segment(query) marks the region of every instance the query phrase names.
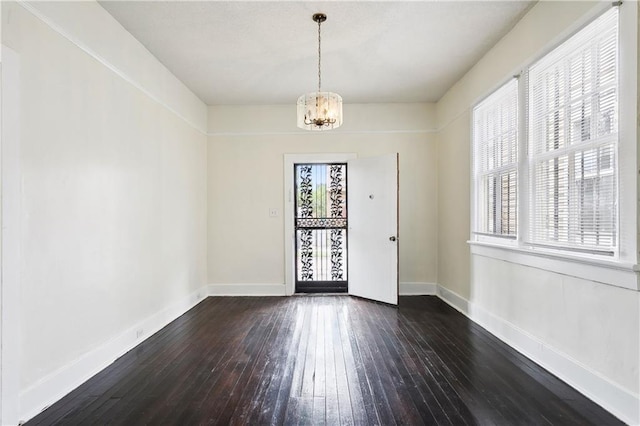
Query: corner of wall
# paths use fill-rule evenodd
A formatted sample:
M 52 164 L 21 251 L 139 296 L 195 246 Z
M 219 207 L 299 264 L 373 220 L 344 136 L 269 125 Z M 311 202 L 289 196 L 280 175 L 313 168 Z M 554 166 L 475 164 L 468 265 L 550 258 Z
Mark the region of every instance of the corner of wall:
M 558 377 L 583 394 L 587 397 L 630 425 L 640 425 L 640 397 L 621 387 L 607 378 L 563 352 L 558 350 L 547 342 L 541 340 L 509 321 L 496 315 L 477 304 L 438 284 L 437 293 L 438 297 L 509 346 Z
M 179 80 L 153 55 L 96 1 L 61 3 L 63 2 L 41 2 L 19 1 L 15 3 L 28 11 L 55 31 L 141 91 L 147 96 L 166 108 L 203 134 L 207 133 L 207 106 L 188 88 Z
M 150 316 L 140 321 L 118 335 L 89 352 L 84 354 L 72 362 L 47 375 L 28 388 L 20 393 L 21 421 L 29 420 L 76 388 L 96 374 L 107 367 L 123 355 L 204 300 L 209 294 L 209 286 L 204 286 L 199 289 Z

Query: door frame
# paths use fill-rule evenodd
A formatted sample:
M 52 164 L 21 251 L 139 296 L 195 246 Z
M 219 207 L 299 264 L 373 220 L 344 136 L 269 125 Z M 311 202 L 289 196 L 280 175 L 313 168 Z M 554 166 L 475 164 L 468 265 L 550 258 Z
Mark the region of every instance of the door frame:
M 21 149 L 20 134 L 20 58 L 18 53 L 4 45 L 0 45 L 1 55 L 0 132 L 0 171 L 2 178 L 0 193 L 1 225 L 0 237 L 1 243 L 0 268 L 0 299 L 2 316 L 0 322 L 0 424 L 18 424 L 21 415 L 20 396 L 20 376 L 21 372 L 20 349 L 20 277 L 22 261 L 21 252 L 22 178 L 20 154 Z
M 299 163 L 345 163 L 349 160 L 357 158 L 357 153 L 301 153 L 297 154 L 284 154 L 283 168 L 284 188 L 283 206 L 285 263 L 285 295 L 289 296 L 295 294 L 295 244 L 293 200 L 294 182 L 294 164 Z

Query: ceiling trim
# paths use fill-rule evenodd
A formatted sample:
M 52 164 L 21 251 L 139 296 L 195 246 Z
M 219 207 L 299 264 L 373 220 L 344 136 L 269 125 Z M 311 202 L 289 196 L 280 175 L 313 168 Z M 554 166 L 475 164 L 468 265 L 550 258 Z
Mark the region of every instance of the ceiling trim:
M 217 137 L 241 137 L 264 136 L 301 135 L 320 135 L 328 133 L 326 132 L 319 132 L 299 131 L 293 130 L 291 131 L 263 132 L 208 132 L 206 136 Z M 413 130 L 335 130 L 331 131 L 331 134 L 426 134 L 437 133 L 439 129 L 415 129 Z

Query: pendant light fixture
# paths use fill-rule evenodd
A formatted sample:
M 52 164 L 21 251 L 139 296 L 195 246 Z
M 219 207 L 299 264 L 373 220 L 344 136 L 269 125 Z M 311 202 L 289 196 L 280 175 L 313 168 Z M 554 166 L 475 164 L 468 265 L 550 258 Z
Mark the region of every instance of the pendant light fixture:
M 330 92 L 323 92 L 321 85 L 321 23 L 327 20 L 326 14 L 321 13 L 317 13 L 312 16 L 313 21 L 317 22 L 318 26 L 318 91 L 300 96 L 297 102 L 297 126 L 303 129 L 315 131 L 329 130 L 339 127 L 343 123 L 342 108 L 342 97 L 336 93 Z

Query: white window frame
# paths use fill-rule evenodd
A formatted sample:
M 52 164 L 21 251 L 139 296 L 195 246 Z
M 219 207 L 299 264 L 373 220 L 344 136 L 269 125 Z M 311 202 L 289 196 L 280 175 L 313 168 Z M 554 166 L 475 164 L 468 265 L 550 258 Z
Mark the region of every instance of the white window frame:
M 530 231 L 526 236 L 527 242 L 533 246 L 543 246 L 553 249 L 609 256 L 614 256 L 618 250 L 617 161 L 619 138 L 618 125 L 599 136 L 597 126 L 601 111 L 597 101 L 604 93 L 615 97 L 616 122 L 619 102 L 619 42 L 615 55 L 609 57 L 607 65 L 615 65 L 616 75 L 609 74 L 607 84 L 598 84 L 598 59 L 593 55 L 601 55 L 601 43 L 607 40 L 607 48 L 613 47 L 608 41 L 612 36 L 617 39 L 618 34 L 619 8 L 610 8 L 590 23 L 588 32 L 580 31 L 560 46 L 527 68 L 529 101 L 527 105 L 529 186 L 529 217 Z M 584 171 L 584 164 L 578 161 L 586 155 L 589 163 L 595 157 L 596 174 L 598 185 L 602 190 L 602 196 L 611 201 L 596 205 L 603 210 L 603 215 L 591 223 L 595 226 L 591 236 L 589 225 L 583 225 L 580 218 L 586 213 L 592 213 L 578 205 L 581 194 L 585 195 L 583 184 L 590 181 Z M 602 149 L 609 153 L 616 168 L 610 167 L 608 172 L 597 164 Z M 550 131 L 554 134 L 555 147 L 549 147 Z M 586 56 L 588 62 L 575 67 L 572 61 L 584 61 Z M 581 78 L 574 82 L 575 72 L 579 69 Z M 577 98 L 574 93 L 575 89 L 583 91 Z M 602 27 L 614 22 L 616 31 L 611 27 Z M 553 130 L 549 129 L 551 113 L 553 117 L 552 124 Z M 585 108 L 589 119 L 585 127 Z M 583 164 L 581 174 L 577 168 L 578 164 Z M 575 122 L 580 125 L 576 136 Z M 581 114 L 574 123 L 576 111 Z
M 519 219 L 517 209 L 516 212 L 516 234 L 505 234 L 495 231 L 493 233 L 481 229 L 483 220 L 482 214 L 479 210 L 479 206 L 484 206 L 483 197 L 481 197 L 481 187 L 482 183 L 479 178 L 485 177 L 489 175 L 501 176 L 506 172 L 515 171 L 517 184 L 516 189 L 516 209 L 520 201 L 519 184 L 519 160 L 520 156 L 519 137 L 520 133 L 519 124 L 519 86 L 517 77 L 513 77 L 502 84 L 488 96 L 481 101 L 477 103 L 472 112 L 472 177 L 473 203 L 475 210 L 472 222 L 472 232 L 476 240 L 483 241 L 494 241 L 513 246 L 516 242 L 518 233 L 517 228 L 517 223 Z M 516 103 L 515 107 L 517 116 L 516 119 L 516 158 L 514 163 L 504 164 L 480 171 L 477 170 L 478 161 L 476 149 L 477 148 L 476 131 L 475 127 L 476 109 L 481 106 L 494 95 L 499 94 L 503 90 L 508 90 L 510 84 L 516 84 Z M 493 197 L 495 197 L 494 213 L 497 217 L 502 209 L 501 191 Z M 499 217 L 496 221 L 501 228 L 501 220 Z
M 637 100 L 638 44 L 638 3 L 625 1 L 620 7 L 619 18 L 619 101 L 618 184 L 618 248 L 613 256 L 566 251 L 545 247 L 535 247 L 527 244 L 529 213 L 529 176 L 527 150 L 526 113 L 527 70 L 529 66 L 561 44 L 613 6 L 609 3 L 599 4 L 572 26 L 542 54 L 530 59 L 522 68 L 519 89 L 519 152 L 518 185 L 518 229 L 516 242 L 506 242 L 499 238 L 481 238 L 473 233 L 476 220 L 475 194 L 471 194 L 472 214 L 471 218 L 472 232 L 469 242 L 472 254 L 484 256 L 628 289 L 640 290 L 640 269 L 638 265 L 640 241 L 638 229 L 638 202 L 639 188 L 637 175 L 640 164 L 638 157 L 638 136 L 636 127 L 638 122 Z M 473 190 L 473 171 L 471 186 Z

